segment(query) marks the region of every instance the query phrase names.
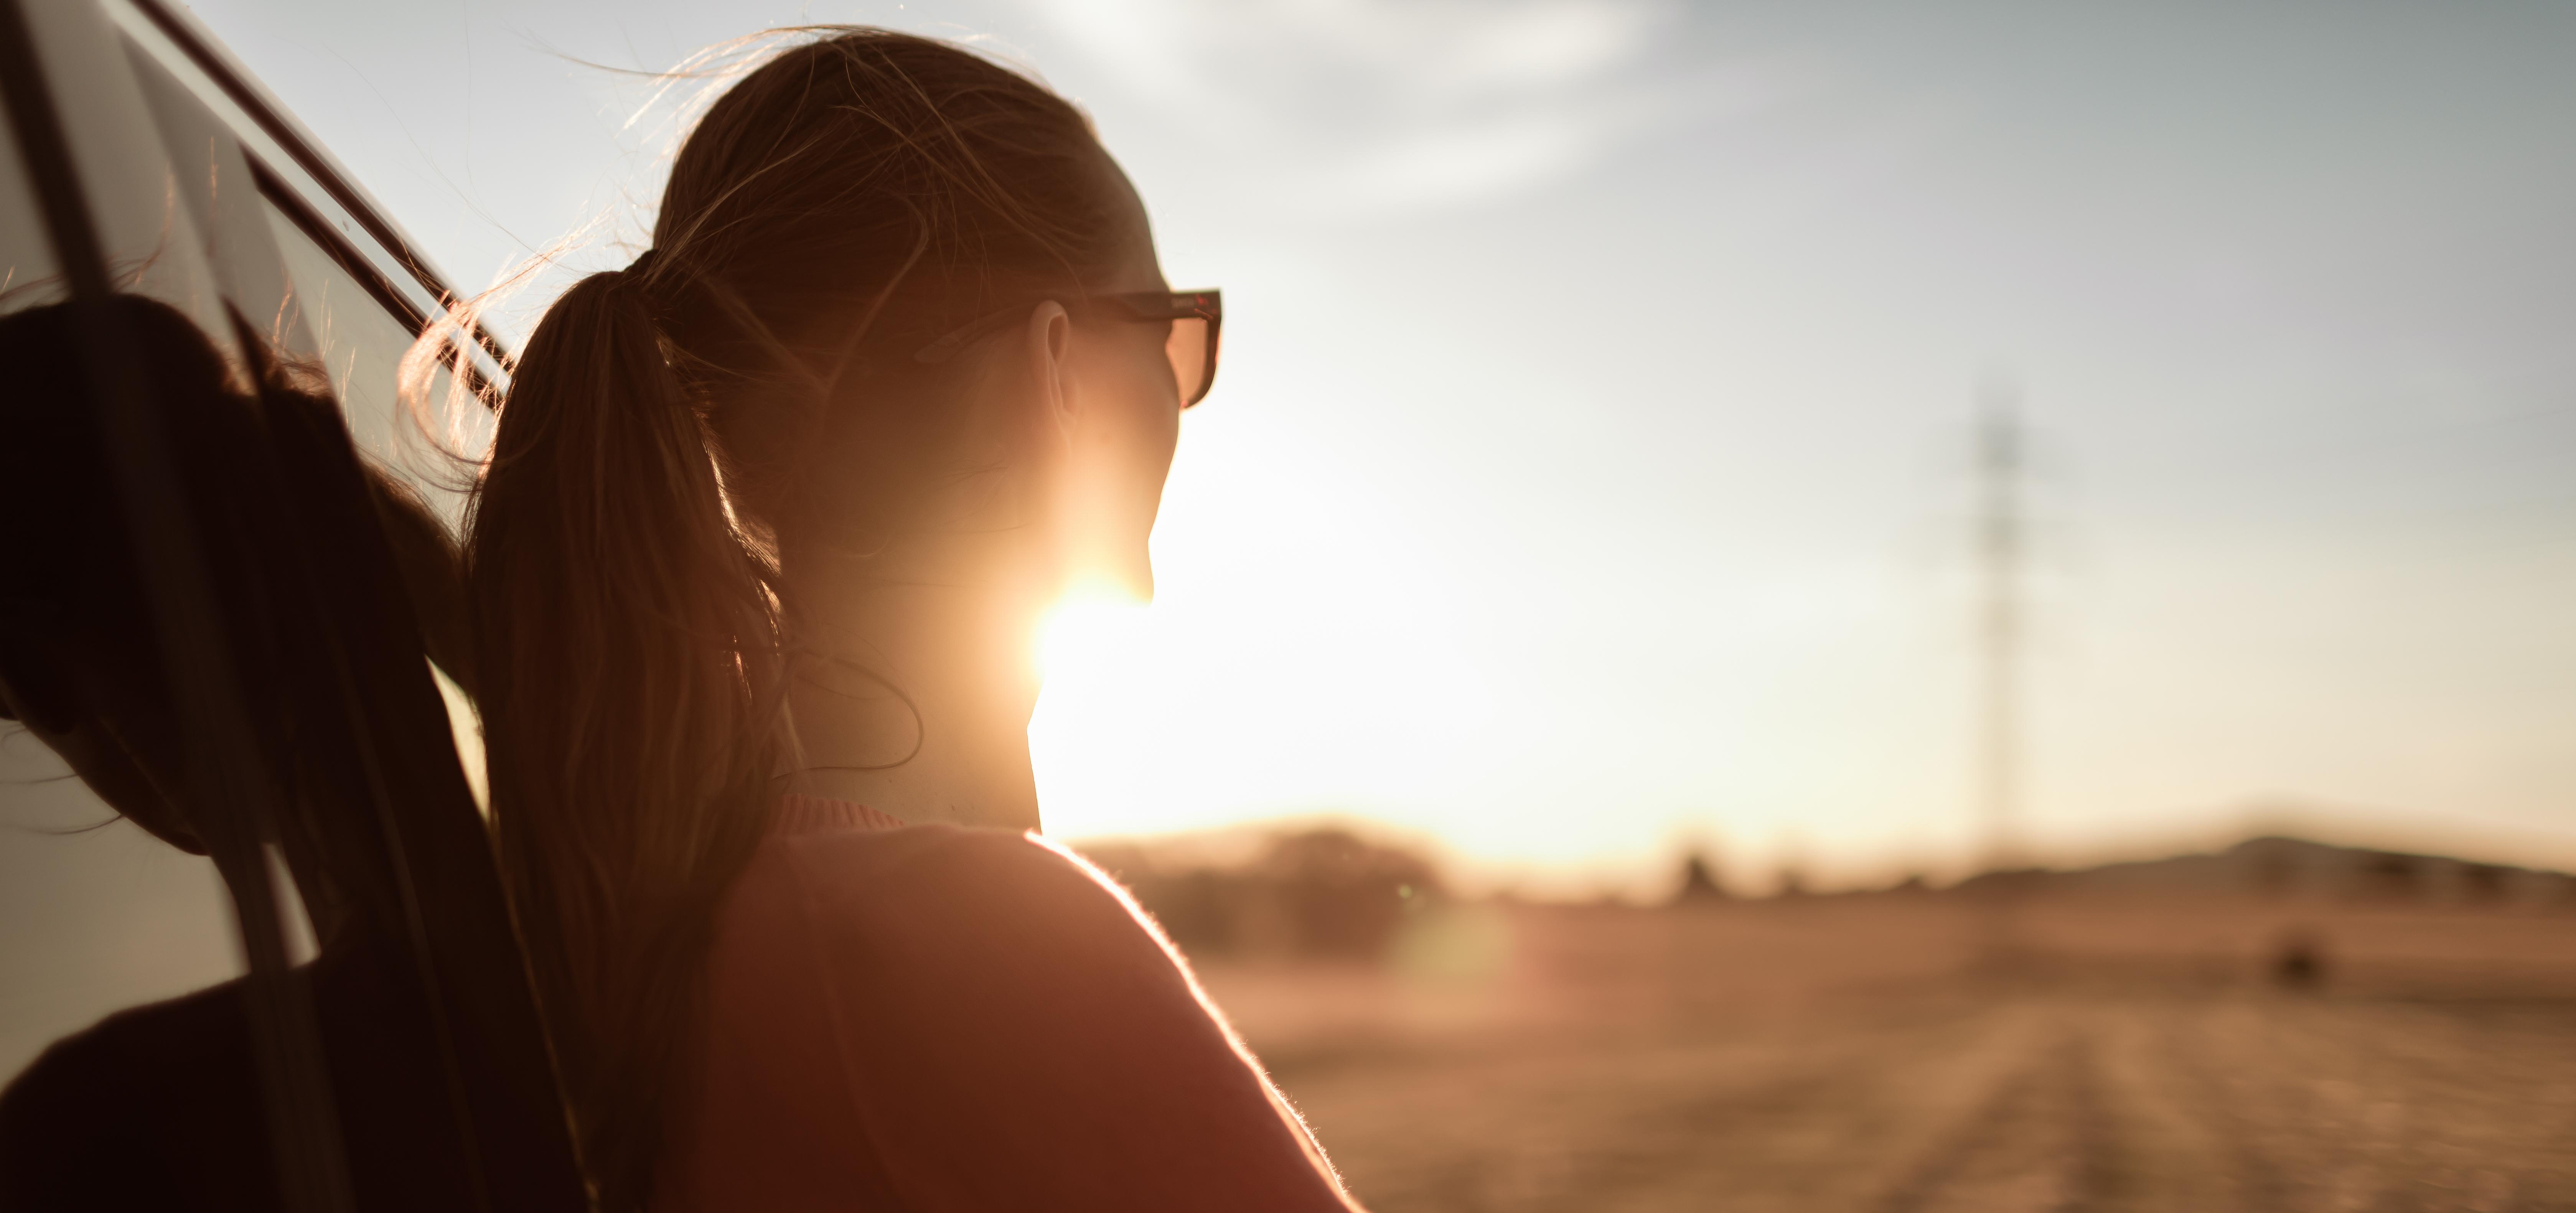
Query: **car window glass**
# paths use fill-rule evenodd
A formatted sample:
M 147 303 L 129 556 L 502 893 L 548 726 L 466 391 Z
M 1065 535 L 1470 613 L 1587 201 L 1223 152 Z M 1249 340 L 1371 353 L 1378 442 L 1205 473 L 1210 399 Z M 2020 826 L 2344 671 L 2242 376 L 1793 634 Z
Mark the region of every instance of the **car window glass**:
M 209 860 L 177 850 L 127 822 L 67 770 L 55 754 L 15 722 L 0 721 L 0 1083 L 14 1076 L 51 1042 L 123 1007 L 167 998 L 231 978 L 242 971 L 223 885 Z M 0 315 L 62 301 L 66 292 L 10 125 L 0 123 Z
M 461 424 L 404 404 L 399 389 L 400 364 L 413 343 L 413 334 L 377 303 L 363 285 L 295 221 L 272 203 L 263 208 L 322 361 L 362 456 L 411 485 L 451 532 L 461 532 L 467 470 L 447 452 L 477 450 L 489 440 L 490 421 L 470 400 L 458 414 Z M 454 680 L 441 671 L 440 688 L 448 706 L 452 732 L 478 804 L 487 802 L 480 728 L 469 701 Z M 451 371 L 435 370 L 427 398 L 433 408 L 447 402 L 453 381 Z
M 115 289 L 154 298 L 179 310 L 228 353 L 237 354 L 198 222 L 178 200 L 184 186 L 162 147 L 159 133 L 116 30 L 100 10 L 87 4 L 25 5 L 25 15 L 45 64 L 46 79 L 109 270 Z
M 358 447 L 367 458 L 410 483 L 452 528 L 462 518 L 464 473 L 446 452 L 471 449 L 488 438 L 489 421 L 465 413 L 465 433 L 456 436 L 454 420 L 437 414 L 452 387 L 452 374 L 443 368 L 435 371 L 428 396 L 432 409 L 419 416 L 400 399 L 400 366 L 416 335 L 387 311 L 338 260 L 284 211 L 263 198 L 265 213 L 315 342 Z
M 64 294 L 58 275 L 58 269 L 34 202 L 13 130 L 5 123 L 0 123 L 0 312 L 60 301 Z
M 460 532 L 468 468 L 456 454 L 477 451 L 490 439 L 491 415 L 477 400 L 449 398 L 454 376 L 434 368 L 419 410 L 405 404 L 398 389 L 401 364 L 413 344 L 417 313 L 399 314 L 379 296 L 393 287 L 377 278 L 374 291 L 359 275 L 378 272 L 313 207 L 297 201 L 272 164 L 263 183 L 251 164 L 254 153 L 232 138 L 223 120 L 169 66 L 126 30 L 125 50 L 184 186 L 174 193 L 208 239 L 206 252 L 215 278 L 238 311 L 284 358 L 313 360 L 324 370 L 363 458 L 407 483 L 452 533 Z M 469 699 L 441 672 L 451 729 L 479 803 L 483 798 L 481 741 Z

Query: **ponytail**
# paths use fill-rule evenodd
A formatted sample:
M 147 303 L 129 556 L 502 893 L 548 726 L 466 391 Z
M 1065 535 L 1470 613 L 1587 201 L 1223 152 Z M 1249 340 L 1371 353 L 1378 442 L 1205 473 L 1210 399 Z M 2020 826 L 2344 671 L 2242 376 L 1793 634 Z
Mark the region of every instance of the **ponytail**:
M 498 849 L 561 1055 L 587 1164 L 611 1213 L 641 1207 L 671 1086 L 680 1074 L 716 903 L 760 839 L 780 752 L 781 642 L 774 569 L 730 509 L 716 445 L 671 365 L 637 268 L 586 277 L 549 310 L 519 359 L 474 508 L 467 558 Z

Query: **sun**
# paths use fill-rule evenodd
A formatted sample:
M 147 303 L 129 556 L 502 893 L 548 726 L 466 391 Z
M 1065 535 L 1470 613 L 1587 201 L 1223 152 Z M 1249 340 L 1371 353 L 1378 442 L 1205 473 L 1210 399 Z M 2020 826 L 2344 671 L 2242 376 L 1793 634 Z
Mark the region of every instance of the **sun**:
M 1146 605 L 1105 595 L 1073 595 L 1049 610 L 1040 622 L 1033 654 L 1039 675 L 1051 682 L 1072 677 L 1089 683 L 1116 669 L 1120 654 L 1131 651 L 1145 623 Z
M 1052 609 L 1042 621 L 1032 650 L 1045 689 L 1029 730 L 1047 833 L 1083 835 L 1131 832 L 1138 827 L 1138 779 L 1162 767 L 1139 751 L 1140 743 L 1161 724 L 1156 688 L 1162 673 L 1153 631 L 1158 621 L 1143 604 L 1109 597 L 1072 598 Z

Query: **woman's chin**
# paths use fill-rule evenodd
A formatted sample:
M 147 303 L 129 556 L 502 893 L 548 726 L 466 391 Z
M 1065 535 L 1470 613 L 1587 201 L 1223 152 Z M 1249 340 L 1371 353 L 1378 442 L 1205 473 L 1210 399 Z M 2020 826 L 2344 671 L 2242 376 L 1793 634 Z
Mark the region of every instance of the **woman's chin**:
M 1076 546 L 1071 558 L 1058 567 L 1063 570 L 1055 599 L 1058 605 L 1144 606 L 1153 602 L 1156 589 L 1155 573 L 1149 549 L 1144 542 L 1118 543 L 1095 540 Z
M 1150 605 L 1155 593 L 1154 575 L 1150 564 L 1141 562 L 1131 565 L 1093 569 L 1068 579 L 1057 600 L 1058 608 L 1131 607 Z

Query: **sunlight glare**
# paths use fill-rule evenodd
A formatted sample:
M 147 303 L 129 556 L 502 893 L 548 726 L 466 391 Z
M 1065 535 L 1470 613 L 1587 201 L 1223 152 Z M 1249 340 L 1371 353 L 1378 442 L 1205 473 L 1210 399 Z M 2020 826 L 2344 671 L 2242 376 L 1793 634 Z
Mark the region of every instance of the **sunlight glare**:
M 1049 611 L 1041 623 L 1034 653 L 1040 675 L 1052 681 L 1060 676 L 1087 678 L 1117 666 L 1116 651 L 1131 647 L 1149 609 L 1143 604 L 1102 595 L 1072 596 Z

